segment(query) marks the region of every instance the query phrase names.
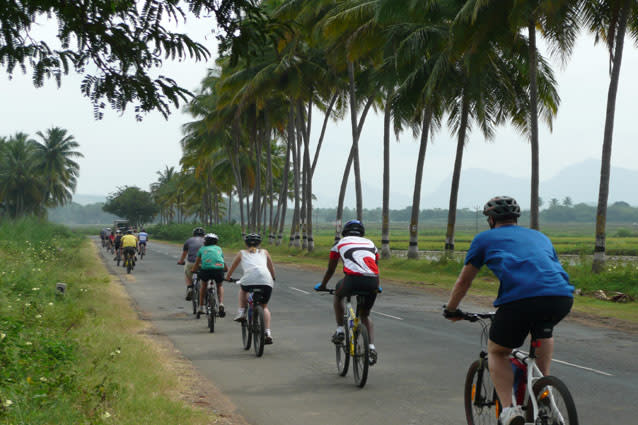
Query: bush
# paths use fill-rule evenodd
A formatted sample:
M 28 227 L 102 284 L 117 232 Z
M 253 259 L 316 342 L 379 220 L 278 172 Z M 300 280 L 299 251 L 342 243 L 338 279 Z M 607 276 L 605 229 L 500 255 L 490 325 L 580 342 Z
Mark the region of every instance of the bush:
M 241 229 L 239 225 L 225 224 L 220 224 L 212 226 L 193 224 L 160 224 L 156 225 L 147 226 L 146 229 L 152 239 L 156 239 L 177 242 L 183 242 L 187 239 L 192 236 L 193 229 L 199 226 L 205 229 L 206 233 L 216 233 L 219 237 L 219 244 L 223 246 L 242 242 Z

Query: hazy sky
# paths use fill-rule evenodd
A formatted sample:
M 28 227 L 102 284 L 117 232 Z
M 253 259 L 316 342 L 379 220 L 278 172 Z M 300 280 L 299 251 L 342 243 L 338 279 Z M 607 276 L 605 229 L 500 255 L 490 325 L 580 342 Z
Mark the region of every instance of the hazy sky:
M 85 157 L 80 160 L 81 173 L 77 189 L 78 194 L 106 195 L 123 185 L 136 185 L 145 189 L 157 178 L 156 172 L 167 166 L 179 166 L 181 125 L 190 120 L 189 116 L 176 110 L 166 121 L 158 112 L 149 113 L 141 123 L 136 122 L 132 110 L 121 114 L 108 109 L 103 120 L 95 122 L 91 103 L 80 94 L 80 77 L 72 74 L 64 78 L 60 89 L 50 80 L 40 89 L 33 88 L 30 74 L 15 73 L 11 81 L 3 71 L 0 75 L 0 135 L 7 136 L 21 130 L 30 134 L 55 126 L 66 128 L 76 138 Z M 564 68 L 556 59 L 554 69 L 558 80 L 561 103 L 552 133 L 543 122 L 540 129 L 541 182 L 551 177 L 565 166 L 591 158 L 600 159 L 609 78 L 607 52 L 603 45 L 594 46 L 592 37 L 581 36 L 572 57 Z M 500 127 L 493 141 L 486 142 L 478 130 L 470 133 L 464 156 L 463 169 L 483 168 L 518 177 L 530 177 L 530 150 L 528 140 L 510 127 Z M 616 111 L 612 165 L 638 170 L 636 135 L 636 98 L 638 94 L 638 50 L 629 39 L 625 44 Z M 349 120 L 329 124 L 313 183 L 319 206 L 334 206 L 351 139 Z M 436 134 L 427 150 L 424 173 L 423 194 L 431 192 L 451 174 L 457 140 L 444 128 Z M 382 115 L 370 114 L 366 122 L 361 139 L 362 178 L 368 188 L 381 188 L 382 164 Z M 407 132 L 397 141 L 393 137 L 391 188 L 393 192 L 411 198 L 418 144 Z M 208 63 L 166 63 L 160 73 L 173 77 L 184 87 L 195 91 L 213 60 Z M 206 44 L 211 51 L 215 51 L 216 39 L 208 33 L 209 22 L 189 22 L 188 32 Z M 313 150 L 320 131 L 322 115 L 316 112 L 313 124 Z M 347 204 L 354 205 L 354 192 L 349 190 Z M 373 208 L 379 206 L 366 204 L 364 196 L 364 206 Z M 392 204 L 393 209 L 407 206 Z M 498 194 L 498 182 L 493 183 Z M 458 205 L 466 206 L 461 198 Z

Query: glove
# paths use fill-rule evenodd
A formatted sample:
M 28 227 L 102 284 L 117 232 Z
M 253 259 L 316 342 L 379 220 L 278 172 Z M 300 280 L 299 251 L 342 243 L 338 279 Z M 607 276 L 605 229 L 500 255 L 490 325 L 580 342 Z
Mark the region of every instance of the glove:
M 320 282 L 318 283 L 314 286 L 314 290 L 316 291 L 320 291 L 322 290 L 321 285 L 322 287 L 322 283 Z
M 449 311 L 446 306 L 444 306 L 443 315 L 446 319 L 455 318 L 459 318 L 463 317 L 463 313 L 462 310 L 457 308 L 455 311 Z
M 378 288 L 378 293 L 382 293 L 383 291 L 383 289 L 380 285 Z

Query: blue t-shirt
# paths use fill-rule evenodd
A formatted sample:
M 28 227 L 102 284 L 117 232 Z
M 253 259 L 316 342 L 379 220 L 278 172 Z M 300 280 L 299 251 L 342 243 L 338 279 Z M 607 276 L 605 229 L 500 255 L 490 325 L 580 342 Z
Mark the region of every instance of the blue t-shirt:
M 537 231 L 516 225 L 507 225 L 482 232 L 474 238 L 466 255 L 465 262 L 479 268 L 485 264 L 496 276 L 500 280 L 500 284 L 497 298 L 494 302 L 495 306 L 526 298 L 545 296 L 573 296 L 574 287 L 569 283 L 569 278 L 559 261 L 555 250 L 550 240 L 543 234 Z

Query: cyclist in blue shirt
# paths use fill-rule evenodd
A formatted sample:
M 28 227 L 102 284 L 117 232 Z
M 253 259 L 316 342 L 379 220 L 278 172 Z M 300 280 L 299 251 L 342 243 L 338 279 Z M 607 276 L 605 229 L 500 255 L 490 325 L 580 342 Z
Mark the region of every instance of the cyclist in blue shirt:
M 444 314 L 448 320 L 459 320 L 459 304 L 482 266 L 486 265 L 500 281 L 499 291 L 493 306 L 498 308 L 489 333 L 488 350 L 488 365 L 491 377 L 503 408 L 499 420 L 500 425 L 521 425 L 525 423 L 524 415 L 520 407 L 513 407 L 511 396 L 514 378 L 509 358 L 512 349 L 520 347 L 530 332 L 541 343 L 536 352 L 538 366 L 544 375 L 548 375 L 553 351 L 552 328 L 567 315 L 572 308 L 574 287 L 570 284 L 568 276 L 559 261 L 555 250 L 550 240 L 538 231 L 518 226 L 516 221 L 520 215 L 520 207 L 512 197 L 501 196 L 490 199 L 484 207 L 483 214 L 487 216 L 490 229 L 479 234 L 474 238 L 466 255 L 465 264 L 450 295 Z

